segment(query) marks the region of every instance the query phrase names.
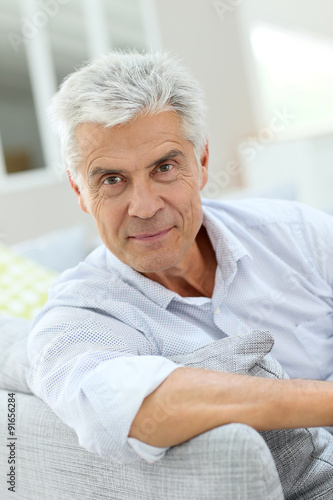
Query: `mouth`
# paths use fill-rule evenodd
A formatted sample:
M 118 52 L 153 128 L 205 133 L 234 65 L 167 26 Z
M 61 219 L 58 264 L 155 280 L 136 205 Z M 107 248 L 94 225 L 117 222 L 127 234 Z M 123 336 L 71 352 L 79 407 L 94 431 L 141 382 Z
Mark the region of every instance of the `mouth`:
M 156 240 L 163 237 L 164 236 L 172 229 L 172 227 L 165 230 L 152 233 L 148 233 L 132 236 L 130 236 L 130 238 L 138 241 L 151 241 Z

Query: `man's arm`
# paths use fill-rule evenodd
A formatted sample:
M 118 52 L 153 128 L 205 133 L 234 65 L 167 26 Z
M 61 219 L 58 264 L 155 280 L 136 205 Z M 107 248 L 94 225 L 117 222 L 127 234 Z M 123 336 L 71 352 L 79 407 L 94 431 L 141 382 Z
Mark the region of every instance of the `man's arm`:
M 266 430 L 291 428 L 329 426 L 333 424 L 333 383 L 309 380 L 282 380 L 241 375 L 189 367 L 180 367 L 174 371 L 148 396 L 144 400 L 132 424 L 129 436 L 153 446 L 166 447 L 177 445 L 215 427 L 234 422 L 247 424 L 260 431 Z

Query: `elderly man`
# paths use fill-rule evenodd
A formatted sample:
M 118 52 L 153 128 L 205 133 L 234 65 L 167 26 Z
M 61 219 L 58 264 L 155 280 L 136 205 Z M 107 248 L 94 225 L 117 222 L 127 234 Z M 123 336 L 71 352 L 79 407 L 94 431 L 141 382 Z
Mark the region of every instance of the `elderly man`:
M 294 202 L 255 200 L 228 202 L 201 200 L 200 192 L 207 182 L 209 155 L 202 94 L 197 84 L 178 63 L 167 55 L 113 52 L 89 64 L 67 78 L 53 100 L 50 111 L 61 143 L 69 179 L 82 210 L 93 216 L 103 243 L 79 266 L 62 274 L 51 289 L 48 302 L 36 319 L 29 339 L 30 387 L 74 430 L 84 448 L 122 463 L 143 459 L 151 463 L 161 459 L 169 448 L 229 423 L 245 424 L 259 431 L 280 430 L 262 433 L 273 454 L 286 498 L 333 498 L 333 448 L 331 435 L 325 430 L 306 430 L 300 435 L 312 442 L 307 451 L 291 429 L 333 425 L 333 383 L 323 382 L 333 374 L 333 221 L 328 215 Z M 266 351 L 245 368 L 236 369 L 242 357 L 252 356 L 260 342 L 267 342 Z M 270 334 L 250 331 L 267 329 L 275 339 L 272 353 L 293 380 L 279 380 L 285 376 L 274 359 L 263 357 L 272 347 Z M 290 452 L 294 466 L 278 462 L 283 454 L 285 462 L 287 442 L 297 443 Z M 295 473 L 297 463 L 307 464 L 303 472 Z M 202 361 L 207 348 L 210 362 Z

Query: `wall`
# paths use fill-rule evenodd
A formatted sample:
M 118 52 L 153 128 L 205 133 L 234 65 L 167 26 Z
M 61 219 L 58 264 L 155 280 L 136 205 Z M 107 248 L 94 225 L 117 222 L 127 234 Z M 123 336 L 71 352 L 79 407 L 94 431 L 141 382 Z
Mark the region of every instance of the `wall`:
M 221 11 L 214 7 L 213 1 L 201 0 L 170 0 L 166 2 L 162 0 L 156 0 L 158 19 L 160 26 L 163 47 L 182 58 L 184 63 L 201 84 L 206 94 L 208 110 L 208 118 L 210 141 L 210 169 L 213 174 L 226 168 L 229 162 L 235 159 L 235 150 L 240 138 L 253 130 L 253 120 L 249 93 L 244 66 L 242 48 L 240 41 L 237 9 L 233 8 L 222 17 Z M 231 187 L 240 180 L 237 176 L 230 176 L 230 184 L 226 188 Z

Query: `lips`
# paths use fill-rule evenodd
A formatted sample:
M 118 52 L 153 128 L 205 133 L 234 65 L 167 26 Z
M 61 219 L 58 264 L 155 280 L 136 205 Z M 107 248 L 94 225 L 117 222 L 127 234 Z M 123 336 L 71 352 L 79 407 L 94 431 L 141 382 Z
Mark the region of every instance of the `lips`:
M 170 231 L 171 228 L 169 228 L 164 230 L 151 233 L 145 233 L 137 235 L 131 236 L 129 237 L 137 240 L 141 240 L 145 241 L 164 236 L 166 234 Z

